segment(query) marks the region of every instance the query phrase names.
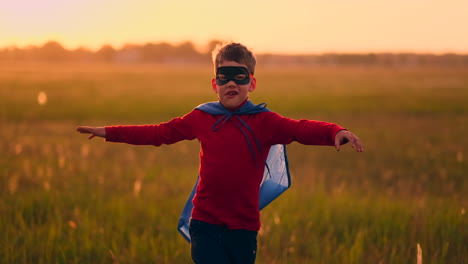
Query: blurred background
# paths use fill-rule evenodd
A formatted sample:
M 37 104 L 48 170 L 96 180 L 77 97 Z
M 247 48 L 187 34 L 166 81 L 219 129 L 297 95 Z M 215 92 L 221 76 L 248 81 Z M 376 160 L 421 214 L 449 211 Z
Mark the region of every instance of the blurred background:
M 288 146 L 292 183 L 291 189 L 262 211 L 262 226 L 258 238 L 258 263 L 468 263 L 467 205 L 468 141 L 466 135 L 468 120 L 468 19 L 465 15 L 468 5 L 465 1 L 309 1 L 239 1 L 231 3 L 208 1 L 60 1 L 48 0 L 37 2 L 20 0 L 0 3 L 0 231 L 0 263 L 191 263 L 189 245 L 176 230 L 178 218 L 197 176 L 199 144 L 195 140 L 159 147 L 105 143 L 102 139 L 89 140 L 74 130 L 76 126 L 157 124 L 185 114 L 201 103 L 216 100 L 209 83 L 213 75 L 211 52 L 217 44 L 227 41 L 242 42 L 256 54 L 258 88 L 249 98 L 255 103 L 267 103 L 270 109 L 290 118 L 320 120 L 337 123 L 356 133 L 363 140 L 365 152 L 356 154 L 348 145 L 338 153 L 331 147 L 306 146 L 295 143 Z

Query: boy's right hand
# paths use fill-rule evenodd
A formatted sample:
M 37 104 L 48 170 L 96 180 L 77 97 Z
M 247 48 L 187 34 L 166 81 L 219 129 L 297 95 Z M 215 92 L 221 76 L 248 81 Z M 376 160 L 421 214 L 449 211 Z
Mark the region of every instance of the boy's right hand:
M 96 136 L 105 138 L 106 136 L 105 127 L 92 127 L 84 126 L 80 126 L 76 128 L 77 131 L 81 133 L 91 134 L 88 139 L 91 139 Z

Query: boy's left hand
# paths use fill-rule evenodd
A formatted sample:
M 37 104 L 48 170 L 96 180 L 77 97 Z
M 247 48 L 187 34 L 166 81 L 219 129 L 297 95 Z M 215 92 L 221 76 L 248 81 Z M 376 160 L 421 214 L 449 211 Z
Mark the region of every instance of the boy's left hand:
M 352 147 L 358 152 L 362 152 L 363 150 L 362 144 L 359 138 L 351 132 L 347 130 L 341 130 L 336 134 L 335 139 L 335 147 L 338 152 L 340 149 L 340 145 L 347 144 L 345 143 L 350 142 Z

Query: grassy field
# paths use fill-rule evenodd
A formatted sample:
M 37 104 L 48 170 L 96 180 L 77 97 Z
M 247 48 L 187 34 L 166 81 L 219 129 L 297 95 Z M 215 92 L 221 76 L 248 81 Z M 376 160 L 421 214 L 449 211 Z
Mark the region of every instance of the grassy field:
M 105 125 L 158 123 L 186 113 L 199 104 L 217 99 L 209 86 L 213 71 L 209 66 L 168 68 L 152 65 L 105 65 L 0 63 L 0 263 L 191 263 L 189 245 L 175 230 L 179 215 L 196 178 L 198 167 L 198 143 L 194 141 L 159 147 L 105 143 L 102 139 L 89 140 L 74 130 L 77 125 Z M 266 102 L 271 109 L 291 118 L 320 120 L 338 123 L 354 132 L 364 141 L 365 153 L 356 153 L 348 146 L 337 153 L 332 147 L 312 147 L 294 143 L 288 146 L 293 186 L 279 199 L 262 211 L 262 228 L 259 233 L 258 263 L 416 263 L 417 245 L 421 246 L 423 263 L 468 263 L 468 186 L 467 182 L 468 168 L 468 70 L 433 68 L 355 68 L 263 69 L 257 69 L 258 89 L 250 96 L 254 103 Z M 41 91 L 48 97 L 43 105 L 37 102 Z

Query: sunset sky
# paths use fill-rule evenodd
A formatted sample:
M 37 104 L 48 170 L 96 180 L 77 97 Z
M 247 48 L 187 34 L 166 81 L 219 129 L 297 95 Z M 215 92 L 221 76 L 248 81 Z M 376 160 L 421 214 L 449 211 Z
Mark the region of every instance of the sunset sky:
M 126 43 L 140 44 L 165 41 L 175 44 L 189 40 L 201 48 L 211 39 L 231 40 L 244 43 L 258 53 L 272 52 L 279 53 L 368 52 L 427 52 L 442 53 L 447 52 L 468 53 L 468 0 L 290 0 L 286 1 L 260 0 L 217 1 L 211 0 L 43 0 L 0 0 L 0 47 L 13 46 L 41 45 L 50 39 L 61 43 L 67 48 L 76 48 L 80 46 L 96 49 L 105 44 L 110 44 L 117 48 Z

